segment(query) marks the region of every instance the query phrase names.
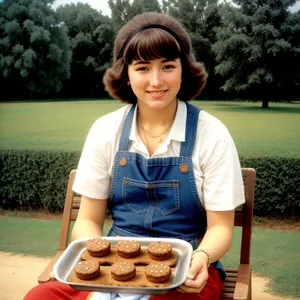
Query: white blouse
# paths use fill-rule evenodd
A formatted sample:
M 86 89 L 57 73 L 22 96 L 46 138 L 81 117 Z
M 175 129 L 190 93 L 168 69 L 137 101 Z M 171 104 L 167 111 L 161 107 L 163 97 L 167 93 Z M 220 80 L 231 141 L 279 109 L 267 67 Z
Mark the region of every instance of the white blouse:
M 192 158 L 196 183 L 199 196 L 202 204 L 206 210 L 217 211 L 222 211 L 231 210 L 243 203 L 244 203 L 244 190 L 241 172 L 241 168 L 236 148 L 231 136 L 222 122 L 201 109 L 198 120 L 198 128 L 195 143 L 194 153 Z M 118 145 L 123 123 L 132 105 L 127 105 L 115 111 L 99 118 L 92 126 L 87 137 L 80 159 L 73 188 L 75 192 L 88 197 L 98 199 L 107 199 L 109 198 L 114 159 L 115 155 L 118 150 Z M 157 157 L 179 156 L 180 152 L 180 142 L 185 141 L 185 128 L 187 113 L 185 102 L 179 101 L 176 116 L 172 127 L 166 140 L 152 156 L 152 158 Z M 130 136 L 129 138 L 131 142 L 129 151 L 139 153 L 149 159 L 149 155 L 145 146 L 139 137 L 136 126 L 136 108 L 135 111 Z

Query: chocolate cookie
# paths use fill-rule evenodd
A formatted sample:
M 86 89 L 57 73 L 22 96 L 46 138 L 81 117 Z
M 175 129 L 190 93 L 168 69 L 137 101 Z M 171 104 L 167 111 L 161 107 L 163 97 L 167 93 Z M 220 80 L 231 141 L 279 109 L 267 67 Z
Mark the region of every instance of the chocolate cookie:
M 118 262 L 112 265 L 111 270 L 111 274 L 114 279 L 118 281 L 127 281 L 133 278 L 136 274 L 136 268 L 132 263 L 123 261 L 124 262 Z
M 131 258 L 136 256 L 140 253 L 141 247 L 139 243 L 133 240 L 126 240 L 122 241 L 119 241 L 116 246 L 117 252 L 119 256 L 126 258 Z
M 170 278 L 171 272 L 171 268 L 167 265 L 162 263 L 158 263 L 156 264 L 151 264 L 147 266 L 146 265 L 145 272 L 146 278 L 150 281 L 156 283 L 162 283 L 166 281 Z
M 153 242 L 149 244 L 147 249 L 149 257 L 155 260 L 161 261 L 167 259 L 171 256 L 172 252 L 172 247 L 169 243 L 163 242 Z
M 100 272 L 100 266 L 98 262 L 90 260 L 86 261 L 81 261 L 76 265 L 75 269 L 75 273 L 78 278 L 84 280 L 90 280 L 95 278 L 99 276 Z
M 98 257 L 104 256 L 111 252 L 110 251 L 111 246 L 110 242 L 104 239 L 100 238 L 91 238 L 93 239 L 89 239 L 86 243 L 86 248 L 88 252 L 91 256 Z

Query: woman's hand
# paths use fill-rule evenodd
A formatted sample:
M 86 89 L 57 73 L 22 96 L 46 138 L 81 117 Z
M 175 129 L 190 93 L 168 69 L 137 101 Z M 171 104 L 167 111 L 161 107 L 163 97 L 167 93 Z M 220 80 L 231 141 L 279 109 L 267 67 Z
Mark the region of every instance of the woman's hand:
M 191 263 L 190 267 L 187 273 L 187 277 L 186 281 L 182 285 L 177 288 L 177 291 L 184 293 L 200 293 L 200 292 L 204 287 L 208 279 L 208 270 L 207 266 L 208 264 L 208 260 L 206 254 L 199 252 L 197 252 L 192 256 Z

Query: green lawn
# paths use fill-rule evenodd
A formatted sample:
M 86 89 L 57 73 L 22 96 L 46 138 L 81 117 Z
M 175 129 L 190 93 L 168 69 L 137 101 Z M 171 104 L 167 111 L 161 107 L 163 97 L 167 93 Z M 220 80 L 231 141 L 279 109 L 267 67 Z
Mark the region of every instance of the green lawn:
M 298 267 L 300 260 L 299 252 L 300 246 L 300 231 L 295 231 L 279 230 L 254 227 L 253 229 L 251 259 L 254 273 L 259 273 L 272 279 L 269 288 L 274 292 L 283 295 L 293 297 L 300 297 L 300 273 Z M 58 248 L 60 230 L 61 224 L 61 220 L 43 220 L 37 219 L 6 216 L 0 216 L 0 251 L 29 254 L 40 256 L 50 256 L 54 255 Z M 232 267 L 237 265 L 239 260 L 240 238 L 240 230 L 235 228 L 235 238 L 229 253 L 225 257 L 222 261 L 226 267 Z M 107 234 L 109 227 L 105 226 L 105 234 Z
M 8 252 L 20 253 L 41 256 L 53 256 L 58 249 L 60 232 L 62 223 L 61 220 L 44 220 L 28 218 L 4 216 L 0 216 L 0 251 Z M 105 224 L 104 233 L 108 234 L 109 227 Z
M 112 100 L 103 101 L 76 101 L 54 102 L 0 103 L 0 149 L 38 149 L 81 150 L 88 131 L 94 121 L 99 117 L 124 105 L 120 102 Z M 269 109 L 261 109 L 261 103 L 245 102 L 211 101 L 194 101 L 193 103 L 201 107 L 219 119 L 227 126 L 235 141 L 240 155 L 255 156 L 273 156 L 300 157 L 300 152 L 295 150 L 300 148 L 300 104 L 285 104 L 271 103 Z

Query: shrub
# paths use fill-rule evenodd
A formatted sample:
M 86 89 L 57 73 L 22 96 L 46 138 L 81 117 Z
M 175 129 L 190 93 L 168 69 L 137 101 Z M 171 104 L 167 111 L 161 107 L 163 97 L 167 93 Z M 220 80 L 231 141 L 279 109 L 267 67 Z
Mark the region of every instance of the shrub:
M 0 203 L 0 207 L 7 209 L 44 209 L 53 212 L 61 211 L 63 208 L 67 182 L 69 173 L 71 169 L 76 168 L 80 153 L 72 152 L 40 151 L 36 151 L 0 150 L 0 192 L 1 196 Z
M 24 150 L 0 150 L 0 207 L 4 209 L 22 209 L 47 210 L 51 212 L 61 212 L 63 209 L 69 172 L 77 166 L 81 152 L 36 151 Z M 259 157 L 240 157 L 242 167 L 251 167 L 256 169 L 257 175 L 255 194 L 254 214 L 258 216 L 300 216 L 300 158 Z
M 254 214 L 258 216 L 300 216 L 300 159 L 298 158 L 261 157 L 249 158 L 241 157 L 241 163 L 242 167 L 251 167 L 256 170 L 257 176 L 255 191 L 255 195 Z

